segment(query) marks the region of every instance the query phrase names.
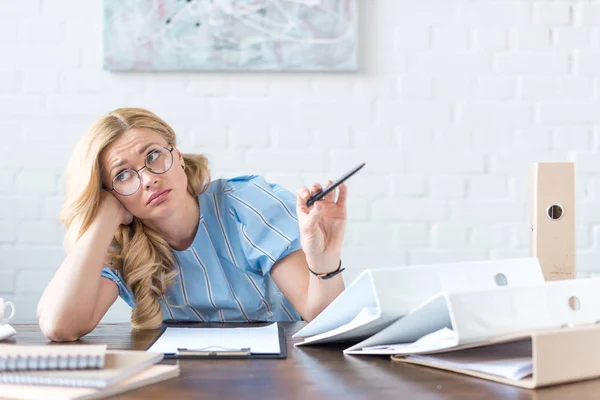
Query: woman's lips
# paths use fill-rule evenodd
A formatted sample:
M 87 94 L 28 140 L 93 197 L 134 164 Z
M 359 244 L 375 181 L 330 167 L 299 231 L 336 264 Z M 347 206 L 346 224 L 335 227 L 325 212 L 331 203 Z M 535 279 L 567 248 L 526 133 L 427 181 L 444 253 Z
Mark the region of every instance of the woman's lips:
M 148 203 L 148 205 L 157 205 L 161 203 L 166 200 L 169 196 L 171 190 L 170 189 L 162 192 L 155 197 L 151 199 Z

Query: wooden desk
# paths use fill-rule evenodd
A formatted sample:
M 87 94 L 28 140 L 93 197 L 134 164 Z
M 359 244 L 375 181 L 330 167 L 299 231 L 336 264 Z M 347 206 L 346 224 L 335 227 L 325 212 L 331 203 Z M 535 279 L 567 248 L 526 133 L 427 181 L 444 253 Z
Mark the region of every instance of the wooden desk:
M 309 347 L 295 348 L 291 337 L 305 323 L 282 323 L 286 330 L 288 346 L 288 358 L 284 360 L 182 360 L 180 377 L 133 391 L 113 398 L 118 399 L 213 399 L 226 400 L 239 398 L 276 399 L 379 399 L 388 398 L 417 399 L 477 399 L 481 398 L 522 399 L 595 399 L 600 398 L 600 379 L 531 391 L 438 370 L 392 362 L 388 357 L 362 357 L 344 356 L 342 352 L 343 346 Z M 129 324 L 106 324 L 99 327 L 77 343 L 93 344 L 106 343 L 112 349 L 127 349 L 144 350 L 155 338 L 160 331 L 133 331 Z M 48 344 L 36 325 L 16 325 L 18 335 L 3 343 L 34 344 Z

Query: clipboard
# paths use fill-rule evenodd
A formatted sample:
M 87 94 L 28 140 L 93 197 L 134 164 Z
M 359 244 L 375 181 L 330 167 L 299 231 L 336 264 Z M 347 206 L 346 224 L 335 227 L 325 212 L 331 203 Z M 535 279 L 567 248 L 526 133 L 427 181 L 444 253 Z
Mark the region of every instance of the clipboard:
M 164 353 L 164 359 L 287 359 L 287 347 L 284 328 L 278 325 L 278 334 L 280 353 L 276 354 L 268 353 L 252 353 L 252 348 L 226 348 L 218 346 L 213 346 L 206 348 L 193 349 L 189 348 L 178 348 L 177 353 Z M 150 343 L 146 349 L 147 352 L 163 334 L 167 328 L 166 326 L 155 339 Z M 204 328 L 189 327 L 188 329 L 195 329 L 200 330 Z

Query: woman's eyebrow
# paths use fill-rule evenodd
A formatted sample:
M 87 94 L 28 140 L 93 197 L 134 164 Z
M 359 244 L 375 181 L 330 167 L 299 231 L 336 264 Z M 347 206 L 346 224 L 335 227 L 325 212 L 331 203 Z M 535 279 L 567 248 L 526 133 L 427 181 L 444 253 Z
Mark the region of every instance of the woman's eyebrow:
M 158 145 L 160 144 L 156 142 L 152 142 L 147 144 L 140 149 L 139 154 L 141 154 L 145 152 L 150 146 L 154 145 Z
M 112 175 L 113 170 L 118 167 L 123 165 L 126 164 L 127 160 L 121 159 L 119 161 L 111 167 L 110 172 Z M 156 142 L 152 142 L 145 145 L 140 149 L 138 153 L 141 154 L 145 152 L 150 146 L 155 145 L 160 145 L 160 144 Z
M 126 160 L 122 160 L 122 159 L 117 162 L 119 163 L 114 164 L 111 168 L 109 172 L 111 175 L 114 169 L 123 165 L 126 163 Z

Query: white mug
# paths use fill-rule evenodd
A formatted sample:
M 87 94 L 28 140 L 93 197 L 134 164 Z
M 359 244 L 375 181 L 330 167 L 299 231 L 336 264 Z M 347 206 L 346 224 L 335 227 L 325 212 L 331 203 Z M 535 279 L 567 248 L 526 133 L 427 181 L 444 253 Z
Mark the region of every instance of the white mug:
M 14 303 L 13 303 L 9 301 L 5 302 L 1 297 L 0 300 L 0 325 L 7 323 L 9 321 L 14 317 L 16 309 Z M 5 315 L 7 307 L 11 307 L 11 311 L 10 315 L 6 316 Z

